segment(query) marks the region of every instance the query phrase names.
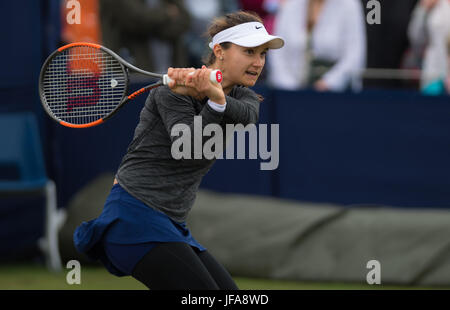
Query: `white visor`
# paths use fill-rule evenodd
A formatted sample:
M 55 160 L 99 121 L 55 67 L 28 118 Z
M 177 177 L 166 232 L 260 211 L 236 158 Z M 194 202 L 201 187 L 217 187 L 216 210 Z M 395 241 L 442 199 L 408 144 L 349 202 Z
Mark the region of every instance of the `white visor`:
M 213 49 L 215 45 L 226 42 L 230 42 L 240 46 L 247 47 L 256 47 L 264 44 L 269 42 L 268 48 L 272 49 L 276 49 L 281 48 L 284 44 L 284 39 L 278 36 L 269 35 L 262 23 L 256 22 L 248 22 L 231 27 L 224 30 L 218 33 L 212 38 L 212 42 L 209 43 L 209 47 Z

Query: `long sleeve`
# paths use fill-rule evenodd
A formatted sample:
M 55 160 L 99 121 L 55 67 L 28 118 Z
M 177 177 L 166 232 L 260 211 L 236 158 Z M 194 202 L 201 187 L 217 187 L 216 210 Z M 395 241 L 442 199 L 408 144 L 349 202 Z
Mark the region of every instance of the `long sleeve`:
M 221 112 L 215 110 L 207 103 L 204 104 L 199 112 L 194 108 L 193 99 L 187 96 L 182 96 L 172 92 L 168 87 L 159 87 L 149 95 L 149 100 L 154 102 L 166 130 L 170 137 L 171 143 L 186 141 L 186 137 L 183 137 L 186 131 L 190 131 L 190 142 L 191 148 L 190 152 L 191 158 L 200 158 L 199 154 L 195 155 L 195 149 L 200 150 L 211 137 L 202 134 L 206 126 L 212 124 L 220 126 L 226 119 L 227 123 L 247 125 L 256 123 L 258 120 L 260 102 L 255 92 L 245 87 L 235 87 L 232 91 L 232 96 L 226 96 L 226 106 L 225 111 Z M 199 120 L 196 116 L 201 116 L 201 127 Z M 225 134 L 223 127 L 221 132 Z M 172 136 L 172 131 L 176 134 Z M 179 138 L 184 140 L 177 141 Z M 198 138 L 200 133 L 201 139 Z
M 427 34 L 426 27 L 427 13 L 425 9 L 418 3 L 412 14 L 412 16 L 408 28 L 408 37 L 413 48 L 423 48 L 427 41 Z
M 119 24 L 120 28 L 135 35 L 146 35 L 156 33 L 159 28 L 166 23 L 169 18 L 163 7 L 157 7 L 150 9 L 141 1 L 108 0 L 100 0 L 100 7 L 104 15 L 111 16 L 115 22 Z
M 153 7 L 148 7 L 144 1 L 106 0 L 101 0 L 101 9 L 104 14 L 113 17 L 115 23 L 119 24 L 121 29 L 134 36 L 138 35 L 142 35 L 146 36 L 150 35 L 162 39 L 170 39 L 178 36 L 182 33 L 187 30 L 190 24 L 190 17 L 181 0 L 163 1 L 158 5 Z M 170 2 L 179 9 L 179 16 L 174 19 L 170 17 L 166 6 Z
M 196 113 L 190 97 L 179 95 L 173 92 L 167 87 L 161 87 L 152 92 L 154 102 L 155 102 L 163 123 L 171 139 L 172 143 L 181 138 L 182 138 L 182 135 L 176 136 L 171 135 L 172 131 L 176 125 L 183 125 L 185 129 L 190 131 L 191 135 L 191 155 L 194 155 L 195 132 L 196 133 L 201 130 L 200 134 L 202 134 L 204 128 L 210 124 L 220 124 L 223 118 L 224 113 L 216 111 L 207 104 L 205 104 L 199 114 Z M 201 116 L 201 128 L 195 128 L 195 116 Z M 210 137 L 202 137 L 202 146 L 205 141 Z
M 354 90 L 359 90 L 361 86 L 358 75 L 365 66 L 366 56 L 366 43 L 365 20 L 362 7 L 358 0 L 346 0 L 348 5 L 345 6 L 346 12 L 341 13 L 345 15 L 344 24 L 342 35 L 343 53 L 334 66 L 322 77 L 331 90 L 343 91 L 349 84 L 353 86 Z M 353 82 L 357 81 L 355 86 Z
M 236 124 L 241 124 L 245 126 L 252 123 L 253 124 L 258 122 L 259 116 L 259 110 L 260 102 L 255 92 L 245 87 L 238 87 L 236 91 L 237 92 L 236 97 L 226 96 L 226 100 L 227 104 L 224 114 L 227 118 L 232 120 Z

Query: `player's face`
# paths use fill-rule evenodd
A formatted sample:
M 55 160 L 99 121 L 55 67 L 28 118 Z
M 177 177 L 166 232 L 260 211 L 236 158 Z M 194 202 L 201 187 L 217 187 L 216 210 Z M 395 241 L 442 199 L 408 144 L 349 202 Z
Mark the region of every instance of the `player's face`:
M 223 51 L 223 59 L 222 69 L 224 77 L 227 81 L 227 84 L 237 85 L 241 85 L 249 87 L 253 86 L 256 82 L 262 71 L 265 64 L 267 49 L 268 51 L 267 44 L 256 47 L 242 47 L 231 43 L 231 47 Z

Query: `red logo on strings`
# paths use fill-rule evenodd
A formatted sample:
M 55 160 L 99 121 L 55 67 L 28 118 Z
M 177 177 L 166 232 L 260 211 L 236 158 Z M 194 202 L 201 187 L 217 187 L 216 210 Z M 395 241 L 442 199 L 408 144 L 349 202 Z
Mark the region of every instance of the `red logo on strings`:
M 68 62 L 66 66 L 66 70 L 69 77 L 67 84 L 67 92 L 72 95 L 68 98 L 67 107 L 67 112 L 71 112 L 74 107 L 78 107 L 97 104 L 100 98 L 101 92 L 98 84 L 100 75 L 100 69 L 97 63 L 92 59 L 73 59 Z M 80 94 L 85 89 L 92 89 L 92 94 L 86 95 Z

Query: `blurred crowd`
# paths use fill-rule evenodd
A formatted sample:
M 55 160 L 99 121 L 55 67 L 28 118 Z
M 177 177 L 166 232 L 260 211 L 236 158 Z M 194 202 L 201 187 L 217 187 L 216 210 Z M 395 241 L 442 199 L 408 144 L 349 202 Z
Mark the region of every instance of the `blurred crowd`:
M 214 17 L 238 10 L 254 11 L 261 17 L 268 32 L 283 37 L 286 43 L 284 49 L 268 51 L 266 68 L 259 82 L 279 89 L 294 90 L 311 88 L 317 91 L 358 91 L 362 89 L 420 89 L 424 94 L 441 95 L 450 93 L 450 0 L 294 0 L 79 0 L 82 15 L 80 24 L 70 24 L 66 22 L 68 0 L 62 0 L 62 43 L 81 41 L 99 43 L 115 51 L 127 61 L 148 71 L 165 72 L 168 67 L 200 67 L 208 51 L 206 29 Z

